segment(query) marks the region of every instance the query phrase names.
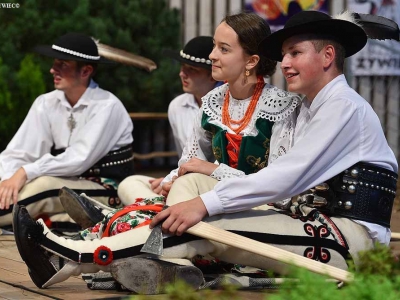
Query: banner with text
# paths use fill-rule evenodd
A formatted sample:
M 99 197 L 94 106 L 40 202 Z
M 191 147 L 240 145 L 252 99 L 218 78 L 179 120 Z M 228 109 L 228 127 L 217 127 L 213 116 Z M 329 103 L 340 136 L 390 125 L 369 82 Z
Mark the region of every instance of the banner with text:
M 395 76 L 400 75 L 400 42 L 393 40 L 379 40 L 369 39 L 367 45 L 358 53 L 351 57 L 351 68 L 353 75 L 368 76 L 378 75 Z M 400 0 L 372 0 L 368 1 L 352 0 L 348 0 L 348 9 L 354 12 L 377 15 L 388 18 L 400 24 Z

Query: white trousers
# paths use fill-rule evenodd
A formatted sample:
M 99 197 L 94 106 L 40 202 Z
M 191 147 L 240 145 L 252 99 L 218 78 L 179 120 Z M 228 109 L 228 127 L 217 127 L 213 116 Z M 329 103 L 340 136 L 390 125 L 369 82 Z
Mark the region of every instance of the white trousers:
M 18 203 L 21 205 L 25 205 L 30 215 L 34 218 L 36 218 L 42 215 L 47 215 L 53 221 L 63 221 L 74 222 L 69 217 L 63 214 L 65 211 L 59 199 L 58 194 L 58 190 L 65 186 L 74 189 L 86 191 L 89 195 L 92 190 L 105 190 L 104 187 L 94 182 L 76 177 L 61 177 L 41 176 L 26 184 L 20 191 L 18 197 Z M 8 210 L 0 210 L 0 226 L 12 225 L 12 207 Z M 103 203 L 108 203 L 108 197 L 98 197 L 94 196 L 93 198 Z

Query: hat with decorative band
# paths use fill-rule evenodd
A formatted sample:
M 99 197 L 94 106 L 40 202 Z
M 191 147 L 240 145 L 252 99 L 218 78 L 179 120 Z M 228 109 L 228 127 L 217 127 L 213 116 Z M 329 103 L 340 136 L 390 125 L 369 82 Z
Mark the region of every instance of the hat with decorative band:
M 100 56 L 98 50 L 97 46 L 94 40 L 90 37 L 86 35 L 78 33 L 67 33 L 56 40 L 53 45 L 47 45 L 35 46 L 34 51 L 38 53 L 52 58 L 64 60 L 70 60 L 87 62 L 92 63 L 113 63 L 110 61 Z
M 348 57 L 360 51 L 365 45 L 367 41 L 367 36 L 364 30 L 358 25 L 348 20 L 338 19 L 332 17 L 324 13 L 317 11 L 302 11 L 295 14 L 286 22 L 283 29 L 277 31 L 267 37 L 260 43 L 259 48 L 260 53 L 270 59 L 278 61 L 282 61 L 282 46 L 285 40 L 295 35 L 308 34 L 314 34 L 334 40 L 341 44 L 345 50 L 345 57 Z
M 183 49 L 178 52 L 177 51 L 167 50 L 164 51 L 165 55 L 166 55 L 182 63 L 188 64 L 193 66 L 205 68 L 211 70 L 212 62 L 209 57 L 213 49 L 213 38 L 210 36 L 200 36 L 192 39 L 187 43 Z

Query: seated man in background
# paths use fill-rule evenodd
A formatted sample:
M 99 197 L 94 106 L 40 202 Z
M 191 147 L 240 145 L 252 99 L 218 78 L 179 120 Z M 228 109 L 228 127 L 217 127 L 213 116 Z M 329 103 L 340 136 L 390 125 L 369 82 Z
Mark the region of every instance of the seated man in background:
M 52 46 L 39 46 L 35 48 L 36 52 L 55 59 L 49 73 L 53 74 L 55 91 L 41 95 L 36 99 L 23 123 L 7 147 L 0 155 L 0 226 L 11 225 L 12 220 L 11 213 L 13 204 L 19 203 L 26 206 L 33 217 L 48 215 L 51 221 L 69 221 L 58 198 L 59 189 L 64 186 L 84 192 L 110 207 L 116 207 L 120 204 L 116 192 L 118 183 L 126 177 L 133 174 L 132 150 L 131 145 L 133 141 L 132 135 L 133 125 L 128 113 L 120 100 L 111 93 L 100 88 L 92 79 L 99 63 L 107 63 L 107 60 L 99 56 L 96 44 L 88 35 L 69 33 L 58 38 Z

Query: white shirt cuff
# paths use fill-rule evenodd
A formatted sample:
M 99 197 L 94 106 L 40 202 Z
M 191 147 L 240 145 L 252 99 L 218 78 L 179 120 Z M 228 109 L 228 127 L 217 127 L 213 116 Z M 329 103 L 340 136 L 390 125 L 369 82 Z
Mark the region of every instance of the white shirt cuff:
M 28 164 L 23 166 L 23 167 L 25 171 L 27 176 L 27 180 L 29 181 L 34 179 L 40 176 L 40 171 L 39 166 L 36 165 L 38 164 L 32 163 Z
M 224 213 L 224 209 L 220 200 L 217 194 L 214 190 L 205 193 L 201 195 L 200 196 L 208 212 L 208 215 L 211 216 Z

